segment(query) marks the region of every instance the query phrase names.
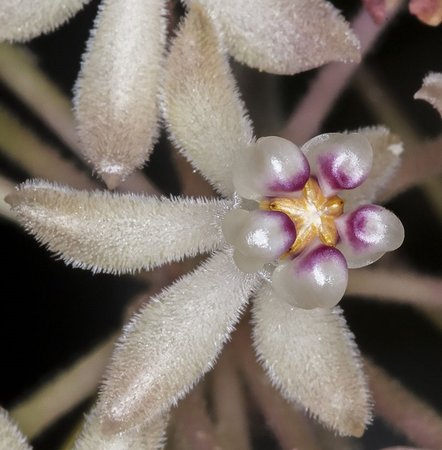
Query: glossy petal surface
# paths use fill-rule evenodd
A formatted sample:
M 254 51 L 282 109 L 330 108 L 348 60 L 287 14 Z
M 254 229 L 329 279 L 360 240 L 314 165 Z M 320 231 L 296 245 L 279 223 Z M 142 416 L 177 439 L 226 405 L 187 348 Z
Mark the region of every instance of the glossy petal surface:
M 51 0 L 2 0 L 0 4 L 0 41 L 5 41 L 22 42 L 33 38 L 39 35 L 52 31 L 69 19 L 86 5 L 90 0 L 61 0 L 57 1 Z
M 359 43 L 346 22 L 329 2 L 321 0 L 198 0 L 186 0 L 191 4 L 199 4 L 206 7 L 215 23 L 219 24 L 230 53 L 239 61 L 252 67 L 272 73 L 285 74 L 293 74 L 319 66 L 331 61 L 359 62 Z
M 301 190 L 307 181 L 310 173 L 309 165 L 304 155 L 295 144 L 285 139 L 274 136 L 259 138 L 256 143 L 241 151 L 233 168 L 233 181 L 235 190 L 241 197 L 256 200 L 266 196 L 280 196 Z
M 272 286 L 279 297 L 294 306 L 305 309 L 322 308 L 330 308 L 336 305 L 342 298 L 347 286 L 348 276 L 347 265 L 344 257 L 340 251 L 333 247 L 320 245 L 294 259 L 278 265 L 272 276 Z
M 19 220 L 32 235 L 74 267 L 88 268 L 96 272 L 100 271 L 118 273 L 131 272 L 135 270 L 148 269 L 159 265 L 220 247 L 224 241 L 221 230 L 221 220 L 225 213 L 231 206 L 231 202 L 218 200 L 174 199 L 113 194 L 106 192 L 91 192 L 74 190 L 43 182 L 27 182 L 7 198 Z
M 142 165 L 152 151 L 157 132 L 157 121 L 158 111 L 157 96 L 163 60 L 165 33 L 165 22 L 163 16 L 164 0 L 104 0 L 101 4 L 95 27 L 88 42 L 76 88 L 75 107 L 79 136 L 85 156 L 111 189 L 136 168 Z
M 370 264 L 382 257 L 385 252 L 397 249 L 402 243 L 404 239 L 404 229 L 400 220 L 390 211 L 380 206 L 374 205 L 365 205 L 350 213 L 341 216 L 336 222 L 341 240 L 338 247 L 345 256 L 349 268 L 356 268 L 365 266 Z
M 252 140 L 252 128 L 245 108 L 240 98 L 225 55 L 219 43 L 219 37 L 210 20 L 199 7 L 194 6 L 189 12 L 174 41 L 167 61 L 163 97 L 163 108 L 169 131 L 175 143 L 184 155 L 222 195 L 229 196 L 233 195 L 232 171 L 237 152 L 245 148 Z
M 338 133 L 330 133 L 317 136 L 306 143 L 301 149 L 305 154 L 309 162 L 312 174 L 318 176 L 318 181 L 325 195 L 329 196 L 341 190 L 353 189 L 359 186 L 368 176 L 372 166 L 373 152 L 369 142 L 364 136 L 355 133 L 349 135 Z
M 371 404 L 364 374 L 361 365 L 360 356 L 351 334 L 348 330 L 339 308 L 331 309 L 318 308 L 311 310 L 299 309 L 278 298 L 271 286 L 266 284 L 259 292 L 254 303 L 253 316 L 254 324 L 254 342 L 258 356 L 274 385 L 278 387 L 287 400 L 298 403 L 325 425 L 341 435 L 361 436 L 370 420 Z
M 232 261 L 231 252 L 222 251 L 215 254 L 194 272 L 184 277 L 152 299 L 150 303 L 140 312 L 126 328 L 122 339 L 114 356 L 114 361 L 109 370 L 101 398 L 101 403 L 108 423 L 123 429 L 152 419 L 165 411 L 183 397 L 199 378 L 212 367 L 218 354 L 239 318 L 248 298 L 259 284 L 258 277 L 240 272 Z
M 227 242 L 233 245 L 235 252 L 234 258 L 240 270 L 247 272 L 254 272 L 260 269 L 266 263 L 268 263 L 278 258 L 290 248 L 296 237 L 296 232 L 294 224 L 285 213 L 258 210 L 249 212 L 242 210 L 234 210 L 226 214 L 222 224 L 222 230 Z
M 345 202 L 345 207 L 346 211 L 350 211 L 360 205 L 373 202 L 378 196 L 394 175 L 400 164 L 403 150 L 403 145 L 398 136 L 394 134 L 388 129 L 381 126 L 376 127 L 364 128 L 357 131 L 367 138 L 373 150 L 373 155 L 372 168 L 369 175 L 363 183 L 355 189 L 342 191 L 339 194 Z

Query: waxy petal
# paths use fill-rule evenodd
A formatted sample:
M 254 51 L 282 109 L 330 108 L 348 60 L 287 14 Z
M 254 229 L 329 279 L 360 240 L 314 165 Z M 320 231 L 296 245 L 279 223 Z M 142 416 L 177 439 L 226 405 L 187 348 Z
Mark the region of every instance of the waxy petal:
M 66 263 L 100 272 L 124 273 L 142 269 L 149 269 L 159 265 L 220 247 L 224 241 L 221 230 L 221 220 L 225 213 L 231 206 L 228 201 L 217 200 L 171 199 L 139 196 L 129 194 L 123 195 L 104 192 L 79 191 L 40 181 L 35 181 L 22 184 L 18 190 L 7 197 L 7 201 L 11 204 L 19 219 L 26 229 L 51 250 L 62 257 Z
M 230 251 L 222 251 L 215 254 L 191 274 L 187 275 L 155 297 L 151 301 L 126 328 L 122 339 L 114 355 L 114 360 L 108 372 L 101 399 L 106 422 L 117 429 L 134 426 L 143 421 L 148 422 L 166 410 L 186 394 L 189 390 L 213 365 L 216 358 L 239 318 L 248 298 L 259 284 L 258 277 L 240 272 L 233 263 Z
M 68 20 L 86 5 L 91 0 L 61 0 L 57 1 L 51 0 L 2 0 L 0 6 L 0 41 L 5 41 L 20 42 L 29 40 L 41 34 L 47 33 L 52 31 Z
M 192 7 L 172 44 L 167 63 L 163 96 L 163 109 L 171 136 L 184 155 L 222 195 L 229 196 L 233 195 L 232 172 L 237 153 L 246 147 L 253 138 L 251 125 L 245 108 L 240 98 L 225 55 L 220 47 L 219 37 L 210 21 L 198 7 Z
M 414 98 L 424 100 L 430 103 L 433 107 L 437 109 L 440 115 L 442 116 L 442 73 L 430 73 L 424 78 L 422 87 L 415 93 Z
M 350 213 L 345 214 L 336 220 L 336 224 L 341 239 L 337 247 L 338 247 L 345 257 L 349 268 L 359 268 L 370 264 L 382 257 L 388 251 L 392 251 L 400 247 L 404 239 L 404 229 L 400 220 L 390 211 L 378 205 L 365 205 Z
M 340 251 L 333 247 L 321 245 L 283 264 L 278 265 L 272 276 L 272 286 L 279 297 L 294 306 L 305 309 L 322 308 L 330 308 L 336 305 L 342 298 L 347 287 L 348 275 L 346 260 Z
M 373 152 L 370 144 L 366 137 L 358 133 L 349 134 L 339 133 L 331 133 L 317 136 L 304 144 L 301 150 L 304 152 L 309 162 L 312 174 L 316 175 L 321 188 L 327 197 L 341 190 L 353 189 L 361 185 L 368 176 L 372 166 Z
M 278 298 L 271 286 L 266 284 L 259 292 L 254 304 L 253 314 L 254 324 L 254 341 L 257 354 L 274 385 L 278 387 L 287 400 L 299 403 L 324 424 L 342 435 L 360 436 L 370 421 L 370 400 L 365 377 L 362 371 L 360 356 L 351 334 L 348 330 L 339 308 L 305 310 L 294 307 Z
M 373 157 L 372 168 L 368 177 L 361 185 L 354 189 L 339 192 L 339 195 L 345 202 L 345 210 L 350 211 L 363 204 L 372 203 L 394 175 L 400 164 L 403 150 L 403 145 L 398 136 L 392 133 L 385 127 L 379 126 L 361 129 L 357 131 L 367 138 L 373 150 Z
M 414 15 L 425 24 L 436 27 L 442 23 L 442 2 L 439 0 L 410 0 L 409 5 L 409 9 L 410 13 Z
M 31 450 L 31 447 L 27 443 L 26 439 L 18 429 L 16 425 L 11 421 L 6 411 L 0 408 L 0 448 L 3 450 Z
M 75 445 L 73 450 L 139 450 L 143 449 L 150 450 L 162 450 L 166 442 L 166 437 L 165 435 L 168 422 L 168 415 L 160 416 L 149 423 L 120 432 L 114 433 L 105 430 L 102 425 L 100 416 L 95 408 L 87 418 L 84 428 Z
M 242 198 L 258 200 L 265 196 L 283 196 L 296 191 L 302 190 L 310 175 L 310 169 L 307 159 L 297 146 L 288 140 L 274 136 L 259 138 L 256 143 L 241 151 L 233 168 L 233 182 L 236 191 Z
M 249 212 L 237 209 L 227 213 L 222 223 L 222 227 L 223 233 L 227 242 L 233 245 L 235 251 L 234 258 L 236 263 L 241 270 L 245 272 L 254 272 L 261 269 L 264 264 L 271 262 L 280 257 L 283 253 L 287 252 L 295 240 L 296 236 L 296 230 L 293 222 L 285 213 L 271 211 L 257 210 Z
M 87 49 L 76 86 L 76 92 L 74 100 L 79 136 L 85 156 L 110 188 L 114 187 L 136 168 L 142 165 L 152 151 L 157 132 L 158 107 L 157 100 L 158 86 L 163 63 L 165 34 L 164 0 L 103 0 Z
M 293 74 L 320 66 L 331 61 L 357 62 L 360 58 L 359 43 L 346 22 L 329 2 L 321 0 L 232 0 L 186 0 L 192 4 L 199 4 L 207 8 L 215 23 L 219 24 L 230 52 L 237 60 L 255 68 L 276 74 Z

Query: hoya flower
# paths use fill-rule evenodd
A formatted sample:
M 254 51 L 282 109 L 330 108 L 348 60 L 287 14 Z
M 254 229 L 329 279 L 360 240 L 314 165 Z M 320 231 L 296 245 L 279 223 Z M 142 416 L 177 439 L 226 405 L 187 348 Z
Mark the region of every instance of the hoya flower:
M 249 301 L 253 298 L 254 344 L 258 358 L 274 383 L 288 400 L 300 404 L 327 426 L 344 435 L 361 435 L 370 418 L 370 399 L 358 351 L 339 308 L 329 308 L 327 295 L 317 294 L 322 307 L 310 309 L 316 279 L 325 278 L 325 290 L 336 298 L 334 276 L 345 278 L 347 269 L 343 256 L 364 263 L 397 246 L 402 230 L 396 219 L 380 207 L 356 208 L 370 202 L 397 165 L 400 146 L 385 129 L 365 130 L 365 135 L 375 150 L 373 154 L 366 139 L 357 135 L 324 135 L 311 141 L 300 150 L 285 140 L 267 138 L 256 141 L 244 106 L 239 98 L 217 30 L 201 8 L 195 6 L 191 9 L 173 42 L 167 61 L 162 99 L 165 119 L 175 143 L 192 163 L 212 184 L 224 198 L 202 199 L 175 198 L 171 199 L 79 191 L 41 181 L 27 182 L 8 198 L 20 221 L 41 242 L 72 265 L 99 271 L 121 273 L 150 268 L 199 253 L 210 253 L 204 263 L 153 298 L 128 325 L 114 355 L 97 407 L 102 422 L 108 429 L 119 431 L 156 422 L 211 368 Z M 235 230 L 240 221 L 237 236 L 244 235 L 244 230 L 265 226 L 266 244 L 263 253 L 235 238 Z M 318 237 L 311 237 L 307 227 L 303 237 L 303 221 L 317 229 L 317 211 L 325 214 L 324 222 L 333 240 L 316 247 Z M 293 213 L 271 210 L 272 200 L 282 209 L 283 197 L 293 206 Z M 271 282 L 267 265 L 269 259 L 282 282 Z M 297 307 L 290 303 L 292 296 L 306 292 Z M 335 195 L 343 188 L 355 188 L 339 198 Z M 304 271 L 306 275 L 284 273 L 292 271 L 292 255 L 296 271 Z M 255 263 L 260 262 L 251 272 L 242 265 Z M 291 289 L 289 302 L 282 291 Z M 244 258 L 232 257 L 236 253 L 244 253 Z M 291 245 L 299 246 L 290 255 Z
M 396 216 L 382 207 L 368 204 L 355 208 L 353 202 L 345 202 L 346 191 L 357 188 L 367 179 L 372 166 L 372 148 L 367 138 L 360 134 L 323 134 L 309 141 L 301 149 L 285 139 L 274 137 L 262 138 L 240 153 L 233 170 L 234 190 L 240 196 L 239 207 L 227 214 L 223 224 L 223 231 L 226 239 L 235 249 L 233 257 L 240 270 L 247 272 L 268 271 L 272 279 L 272 285 L 276 293 L 293 305 L 309 309 L 334 306 L 341 300 L 347 285 L 347 268 L 363 267 L 377 260 L 386 252 L 398 248 L 402 243 L 404 236 L 402 224 Z
M 85 158 L 110 188 L 114 188 L 134 170 L 148 160 L 158 134 L 158 104 L 156 100 L 164 62 L 166 34 L 166 0 L 102 0 L 83 60 L 82 67 L 75 88 L 74 106 L 78 127 L 78 135 Z M 225 38 L 225 42 L 231 54 L 239 61 L 272 73 L 293 74 L 333 61 L 355 62 L 359 60 L 359 43 L 346 22 L 332 5 L 324 0 L 244 0 L 240 1 L 184 0 L 187 5 L 200 5 L 206 9 Z M 80 10 L 89 0 L 3 0 L 0 5 L 0 41 L 21 42 L 50 31 L 59 26 Z

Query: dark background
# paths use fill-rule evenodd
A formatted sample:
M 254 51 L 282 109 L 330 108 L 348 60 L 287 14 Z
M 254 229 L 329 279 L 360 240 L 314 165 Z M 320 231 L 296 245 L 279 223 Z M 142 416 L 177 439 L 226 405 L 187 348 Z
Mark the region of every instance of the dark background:
M 2 269 L 3 296 L 0 305 L 0 329 L 2 380 L 0 384 L 0 404 L 8 409 L 62 368 L 66 367 L 112 332 L 121 327 L 123 314 L 128 301 L 146 286 L 132 278 L 93 274 L 77 269 L 67 268 L 16 226 L 0 219 L 3 246 Z M 361 349 L 426 401 L 442 412 L 442 394 L 441 333 L 425 316 L 411 307 L 358 299 L 346 298 L 342 303 L 350 326 Z M 366 59 L 364 67 L 374 73 L 402 111 L 409 124 L 424 140 L 439 135 L 441 128 L 440 117 L 428 104 L 411 99 L 428 71 L 442 71 L 442 28 L 429 28 L 404 11 L 395 20 Z M 442 275 L 441 261 L 442 237 L 440 220 L 421 190 L 417 188 L 397 198 L 387 206 L 403 220 L 406 230 L 406 239 L 398 257 L 415 270 L 427 274 Z M 81 57 L 98 4 L 94 1 L 67 24 L 52 34 L 32 40 L 28 46 L 38 57 L 40 65 L 69 96 L 79 69 Z M 378 120 L 360 97 L 354 83 L 350 83 L 324 124 L 323 131 L 339 131 L 377 124 Z M 41 136 L 61 149 L 64 156 L 84 167 L 57 138 L 10 93 L 0 84 L 0 99 L 19 116 L 22 121 Z M 161 150 L 155 152 L 146 171 L 166 193 L 179 194 L 179 182 L 170 167 L 170 155 L 167 145 L 160 141 Z M 278 94 L 286 115 L 304 94 L 316 71 L 311 71 L 294 77 L 277 77 Z M 89 406 L 87 401 L 34 441 L 36 450 L 57 448 L 72 426 Z M 362 440 L 364 448 L 368 450 L 407 443 L 402 437 L 389 431 L 377 418 Z M 19 183 L 29 176 L 0 155 L 0 171 Z M 358 2 L 334 1 L 350 18 L 356 9 Z M 256 448 L 272 448 L 271 437 L 260 433 Z M 254 73 L 249 76 L 266 78 L 271 75 Z M 252 117 L 260 112 L 251 110 Z M 247 76 L 249 69 L 242 69 Z

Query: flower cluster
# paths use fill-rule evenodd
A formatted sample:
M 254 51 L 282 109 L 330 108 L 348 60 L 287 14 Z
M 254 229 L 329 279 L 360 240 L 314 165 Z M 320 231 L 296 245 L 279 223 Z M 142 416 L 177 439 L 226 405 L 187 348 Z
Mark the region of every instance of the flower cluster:
M 238 267 L 245 272 L 253 272 L 265 269 L 270 273 L 274 290 L 293 305 L 305 308 L 334 307 L 344 295 L 347 283 L 347 268 L 363 267 L 379 259 L 385 252 L 394 250 L 402 244 L 404 232 L 401 222 L 393 213 L 379 206 L 369 204 L 360 206 L 355 209 L 351 202 L 345 202 L 341 191 L 355 189 L 365 181 L 371 171 L 373 155 L 371 145 L 362 134 L 323 134 L 309 141 L 300 149 L 289 141 L 276 137 L 262 138 L 241 153 L 233 170 L 234 187 L 240 198 L 238 208 L 228 213 L 223 221 L 223 231 L 227 241 L 234 246 L 235 250 L 233 257 Z
M 100 271 L 123 273 L 153 267 L 203 252 L 212 252 L 202 265 L 154 297 L 127 326 L 109 369 L 96 411 L 100 421 L 115 431 L 164 422 L 168 411 L 213 365 L 249 301 L 253 300 L 254 344 L 258 358 L 271 379 L 289 401 L 299 403 L 329 427 L 344 435 L 360 435 L 371 418 L 371 404 L 359 354 L 338 308 L 331 308 L 344 292 L 347 268 L 340 252 L 351 259 L 373 260 L 400 243 L 402 230 L 395 217 L 379 208 L 352 209 L 371 202 L 399 161 L 398 145 L 385 128 L 362 130 L 360 134 L 320 136 L 306 144 L 301 151 L 287 141 L 272 137 L 256 141 L 245 107 L 239 97 L 217 29 L 201 8 L 192 7 L 172 44 L 166 63 L 162 101 L 164 118 L 173 141 L 190 162 L 210 181 L 224 199 L 170 199 L 74 190 L 41 181 L 26 182 L 8 199 L 21 222 L 36 238 L 73 265 Z M 267 265 L 279 261 L 271 279 Z M 293 291 L 299 307 L 291 306 L 286 300 L 293 303 Z M 265 245 L 257 245 L 260 233 Z

